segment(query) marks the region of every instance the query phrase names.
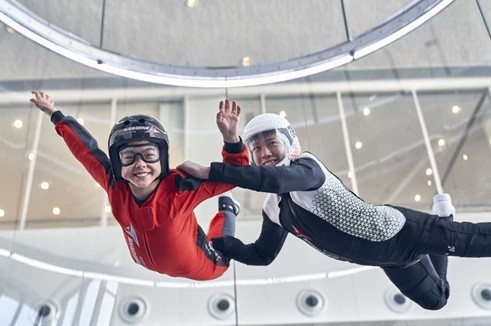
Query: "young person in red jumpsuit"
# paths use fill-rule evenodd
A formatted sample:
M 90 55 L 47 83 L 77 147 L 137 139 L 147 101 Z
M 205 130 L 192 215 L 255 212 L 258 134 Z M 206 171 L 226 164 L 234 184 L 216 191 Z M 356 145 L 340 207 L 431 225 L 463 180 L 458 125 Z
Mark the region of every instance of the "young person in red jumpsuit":
M 212 220 L 206 235 L 200 226 L 193 211 L 195 207 L 205 200 L 231 190 L 235 186 L 196 179 L 179 170 L 169 168 L 169 142 L 167 133 L 161 123 L 154 118 L 146 115 L 133 115 L 122 118 L 111 130 L 108 143 L 109 147 L 109 157 L 99 148 L 97 142 L 86 129 L 73 118 L 65 115 L 54 107 L 54 102 L 46 92 L 34 91 L 31 101 L 37 108 L 48 114 L 55 125 L 56 132 L 63 138 L 72 153 L 107 193 L 114 217 L 121 227 L 130 253 L 134 261 L 148 269 L 175 277 L 183 277 L 195 280 L 210 280 L 221 276 L 229 267 L 229 260 L 210 245 L 210 239 L 216 237 L 233 236 L 235 231 L 235 219 L 240 207 L 231 196 L 220 196 L 219 201 L 219 211 Z M 249 165 L 249 153 L 237 133 L 237 124 L 241 109 L 236 103 L 226 100 L 220 102 L 216 120 L 217 125 L 223 136 L 224 144 L 222 155 L 224 162 L 234 165 Z

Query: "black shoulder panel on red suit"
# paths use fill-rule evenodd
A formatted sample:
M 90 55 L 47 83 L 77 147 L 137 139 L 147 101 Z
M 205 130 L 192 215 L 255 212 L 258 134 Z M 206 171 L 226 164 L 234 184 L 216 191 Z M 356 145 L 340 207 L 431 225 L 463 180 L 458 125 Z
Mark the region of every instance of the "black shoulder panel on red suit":
M 175 176 L 175 186 L 178 191 L 192 191 L 198 189 L 199 187 L 205 180 L 192 177 L 185 177 L 179 174 Z

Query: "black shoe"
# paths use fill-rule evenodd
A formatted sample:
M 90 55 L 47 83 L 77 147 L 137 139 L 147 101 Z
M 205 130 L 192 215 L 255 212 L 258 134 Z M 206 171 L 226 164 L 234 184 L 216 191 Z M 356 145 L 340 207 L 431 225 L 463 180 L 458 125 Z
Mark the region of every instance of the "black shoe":
M 236 217 L 239 214 L 240 210 L 240 203 L 235 200 L 232 196 L 230 192 L 221 195 L 218 199 L 218 210 L 220 211 L 224 211 L 224 210 L 232 212 Z

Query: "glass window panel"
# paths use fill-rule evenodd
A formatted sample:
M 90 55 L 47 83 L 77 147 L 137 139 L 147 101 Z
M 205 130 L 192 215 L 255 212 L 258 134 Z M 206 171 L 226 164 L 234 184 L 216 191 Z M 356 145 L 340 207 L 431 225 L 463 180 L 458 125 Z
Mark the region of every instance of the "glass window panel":
M 79 298 L 80 295 L 78 291 L 71 297 L 69 299 L 66 304 L 63 314 L 63 319 L 62 326 L 69 326 L 74 324 L 73 320 L 74 320 L 75 315 Z
M 306 107 L 307 111 L 312 113 L 306 117 L 305 126 L 298 128 L 298 133 L 303 151 L 310 151 L 318 157 L 332 173 L 334 173 L 347 187 L 351 189 L 351 181 L 348 176 L 348 166 L 347 159 L 337 97 L 336 95 L 317 95 L 308 99 L 308 102 L 304 96 L 302 102 Z
M 63 140 L 55 131 L 55 127 L 46 115 L 43 123 L 39 146 L 38 158 L 36 164 L 29 206 L 27 226 L 32 228 L 43 227 L 58 227 L 69 224 L 83 226 L 100 225 L 103 210 L 105 194 L 102 188 L 98 186 L 82 165 L 71 153 Z M 100 148 L 107 153 L 107 140 L 110 128 L 110 104 L 100 105 L 83 104 L 75 105 L 59 103 L 58 106 L 65 115 L 69 115 L 79 120 L 97 141 Z M 42 189 L 42 182 L 50 184 L 48 189 Z M 59 208 L 59 213 L 53 210 Z
M 20 204 L 24 194 L 28 163 L 28 150 L 33 134 L 33 125 L 37 115 L 35 111 L 26 109 L 26 106 L 2 106 L 0 109 L 0 160 L 2 164 L 0 171 L 0 194 L 0 210 L 0 229 L 11 229 L 17 226 L 17 219 L 19 215 Z
M 26 304 L 25 303 L 22 307 L 20 312 L 16 320 L 14 325 L 17 326 L 29 325 L 34 322 L 36 315 L 37 317 L 37 312 Z
M 89 325 L 93 317 L 94 309 L 98 295 L 99 295 L 99 290 L 101 282 L 97 280 L 94 280 L 89 283 L 84 299 L 80 315 L 80 325 Z
M 183 162 L 184 148 L 183 150 L 184 132 L 184 117 L 183 102 L 179 100 L 180 101 L 167 101 L 160 104 L 160 120 L 168 135 L 169 141 L 169 163 L 170 167 L 174 167 Z
M 454 204 L 461 209 L 489 209 L 491 194 L 491 174 L 483 167 L 491 166 L 491 152 L 490 148 L 491 130 L 491 111 L 488 90 L 478 92 L 462 91 L 420 94 L 419 98 L 424 114 L 444 191 L 451 194 Z
M 110 325 L 111 318 L 114 311 L 115 299 L 114 295 L 111 295 L 107 293 L 106 292 L 103 296 L 101 304 L 101 308 L 99 311 L 99 315 L 97 319 L 97 325 Z
M 4 295 L 0 295 L 0 311 L 2 312 L 1 317 L 3 323 L 7 324 L 11 324 L 12 320 L 13 319 L 15 315 L 19 305 L 18 301 Z
M 381 204 L 392 204 L 405 206 L 417 209 L 428 209 L 434 192 L 434 187 L 429 187 L 424 173 L 428 164 L 428 160 L 421 129 L 414 106 L 414 102 L 411 96 L 399 93 L 380 93 L 376 94 L 363 94 L 343 95 L 343 102 L 345 106 L 347 124 L 360 196 L 369 202 Z M 415 200 L 416 195 L 420 196 L 420 201 Z
M 279 113 L 283 110 L 286 114 L 286 119 L 294 126 L 301 145 L 302 151 L 309 151 L 316 155 L 332 172 L 339 174 L 341 178 L 347 181 L 347 164 L 342 132 L 336 95 L 321 95 L 313 96 L 306 93 L 296 97 L 268 98 L 267 103 L 268 112 Z

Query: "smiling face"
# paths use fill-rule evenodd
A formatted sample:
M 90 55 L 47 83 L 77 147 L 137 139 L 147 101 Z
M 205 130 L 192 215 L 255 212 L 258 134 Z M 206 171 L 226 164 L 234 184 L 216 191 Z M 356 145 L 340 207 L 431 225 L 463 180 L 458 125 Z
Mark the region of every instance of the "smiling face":
M 286 156 L 286 149 L 283 140 L 277 135 L 276 131 L 267 131 L 258 135 L 253 137 L 250 147 L 252 155 L 254 162 L 258 165 L 263 165 L 274 166 L 283 160 Z
M 146 141 L 135 141 L 127 144 L 121 149 L 119 154 L 122 166 L 121 172 L 122 178 L 129 182 L 130 187 L 136 197 L 144 196 L 149 194 L 155 189 L 158 184 L 158 178 L 161 173 L 161 164 L 159 159 L 160 155 L 158 147 L 153 143 Z

